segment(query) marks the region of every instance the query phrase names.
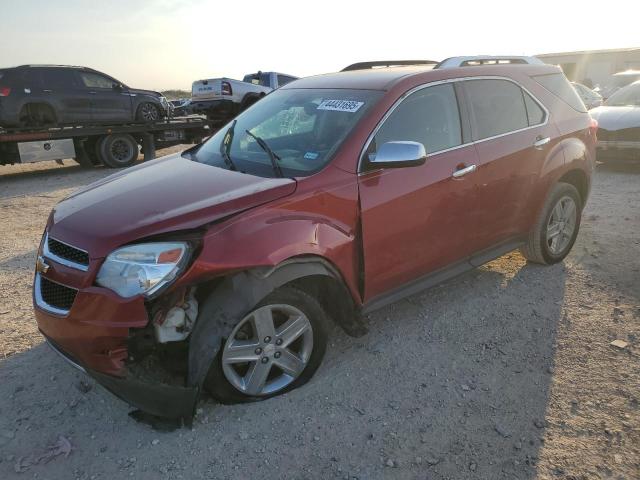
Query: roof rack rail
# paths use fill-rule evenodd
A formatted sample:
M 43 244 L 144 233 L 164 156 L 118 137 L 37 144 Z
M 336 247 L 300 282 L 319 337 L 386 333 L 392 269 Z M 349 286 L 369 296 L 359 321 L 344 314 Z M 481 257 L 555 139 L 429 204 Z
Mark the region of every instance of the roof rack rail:
M 457 57 L 451 57 L 444 60 L 437 64 L 433 69 L 441 69 L 461 67 L 487 65 L 502 65 L 525 64 L 532 64 L 541 65 L 545 63 L 536 57 L 528 56 L 459 56 Z
M 343 72 L 348 71 L 372 69 L 378 67 L 408 66 L 415 65 L 435 65 L 439 63 L 437 61 L 429 60 L 389 60 L 387 61 L 379 61 L 359 62 L 348 66 L 341 70 Z

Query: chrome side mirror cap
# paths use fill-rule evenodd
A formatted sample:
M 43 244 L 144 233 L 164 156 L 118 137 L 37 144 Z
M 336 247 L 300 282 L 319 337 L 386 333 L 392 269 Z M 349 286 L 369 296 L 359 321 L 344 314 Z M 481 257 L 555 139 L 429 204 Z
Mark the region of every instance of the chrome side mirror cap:
M 383 144 L 379 147 L 376 153 L 369 156 L 369 160 L 372 166 L 383 168 L 401 168 L 417 166 L 424 164 L 427 156 L 425 147 L 422 143 L 410 141 L 391 141 Z

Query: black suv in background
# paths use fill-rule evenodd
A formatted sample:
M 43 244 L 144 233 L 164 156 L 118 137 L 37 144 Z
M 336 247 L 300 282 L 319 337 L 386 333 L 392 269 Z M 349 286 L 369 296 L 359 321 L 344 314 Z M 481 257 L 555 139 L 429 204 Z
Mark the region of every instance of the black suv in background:
M 118 122 L 151 122 L 156 121 L 170 114 L 171 109 L 166 99 L 158 92 L 130 88 L 121 82 L 101 72 L 85 67 L 37 65 L 27 65 L 0 70 L 0 126 L 9 127 L 36 127 L 52 125 L 79 124 L 100 124 Z

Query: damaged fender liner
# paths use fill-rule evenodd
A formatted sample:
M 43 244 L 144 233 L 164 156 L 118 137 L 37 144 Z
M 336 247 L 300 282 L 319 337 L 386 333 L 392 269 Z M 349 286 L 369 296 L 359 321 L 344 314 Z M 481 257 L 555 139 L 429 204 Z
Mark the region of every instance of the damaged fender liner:
M 47 342 L 52 349 L 75 367 L 86 373 L 117 397 L 131 405 L 150 414 L 165 418 L 180 419 L 192 419 L 198 396 L 198 387 L 184 387 L 147 383 L 124 377 L 116 377 L 98 372 L 85 367 L 80 364 L 67 353 L 60 348 L 49 338 L 45 337 Z

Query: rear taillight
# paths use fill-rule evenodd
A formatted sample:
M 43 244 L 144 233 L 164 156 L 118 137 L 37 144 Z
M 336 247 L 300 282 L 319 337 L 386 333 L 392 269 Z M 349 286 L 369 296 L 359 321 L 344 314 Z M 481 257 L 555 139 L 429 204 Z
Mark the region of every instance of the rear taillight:
M 0 86 L 0 97 L 5 97 L 9 96 L 10 92 L 11 92 L 11 88 L 7 87 L 4 87 Z
M 590 134 L 595 138 L 593 139 L 597 139 L 597 137 L 598 123 L 596 119 L 591 118 L 589 128 Z
M 229 82 L 223 81 L 221 85 L 221 94 L 224 95 L 232 95 L 232 90 L 231 85 Z

